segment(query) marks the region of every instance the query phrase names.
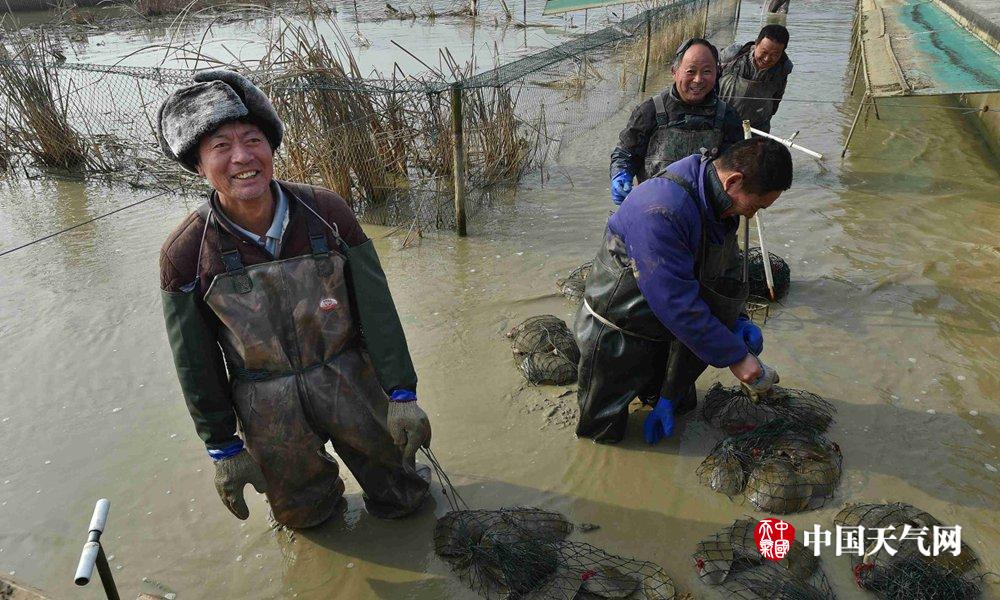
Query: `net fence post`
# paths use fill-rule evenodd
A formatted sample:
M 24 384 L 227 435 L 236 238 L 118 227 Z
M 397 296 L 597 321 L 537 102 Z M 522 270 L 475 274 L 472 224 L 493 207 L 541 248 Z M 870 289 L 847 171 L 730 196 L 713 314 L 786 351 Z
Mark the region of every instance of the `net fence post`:
M 451 87 L 451 109 L 453 140 L 453 161 L 454 193 L 456 228 L 458 236 L 463 237 L 467 236 L 465 208 L 465 172 L 462 104 L 462 86 L 460 82 L 454 82 Z
M 704 20 L 702 37 L 707 39 L 708 35 L 709 16 L 711 0 L 705 0 L 705 13 Z
M 742 0 L 737 0 L 736 8 L 735 12 L 733 33 L 734 41 L 738 41 L 735 39 L 738 34 L 738 29 L 740 17 L 741 10 Z
M 641 92 L 645 94 L 647 87 L 647 79 L 651 48 L 651 10 L 646 10 L 646 38 L 644 59 L 641 83 Z

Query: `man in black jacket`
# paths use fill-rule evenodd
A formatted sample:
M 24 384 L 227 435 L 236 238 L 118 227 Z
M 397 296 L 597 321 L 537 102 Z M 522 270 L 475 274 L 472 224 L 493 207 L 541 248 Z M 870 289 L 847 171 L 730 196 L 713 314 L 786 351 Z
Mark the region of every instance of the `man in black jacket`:
M 771 24 L 762 28 L 755 42 L 736 43 L 727 48 L 721 55 L 722 71 L 720 82 L 720 95 L 726 102 L 735 107 L 741 118 L 750 121 L 752 127 L 766 132 L 770 131 L 771 119 L 777 110 L 786 88 L 788 75 L 792 72 L 793 66 L 785 51 L 789 41 L 789 32 L 783 25 Z
M 669 164 L 693 154 L 703 153 L 713 158 L 737 141 L 743 139 L 742 126 L 736 111 L 718 97 L 716 86 L 719 70 L 719 55 L 717 49 L 704 38 L 692 38 L 683 43 L 678 50 L 671 68 L 674 84 L 668 89 L 647 100 L 634 109 L 625 128 L 619 134 L 620 141 L 611 154 L 611 197 L 614 204 L 621 204 L 631 189 L 635 177 L 641 182 L 654 176 Z

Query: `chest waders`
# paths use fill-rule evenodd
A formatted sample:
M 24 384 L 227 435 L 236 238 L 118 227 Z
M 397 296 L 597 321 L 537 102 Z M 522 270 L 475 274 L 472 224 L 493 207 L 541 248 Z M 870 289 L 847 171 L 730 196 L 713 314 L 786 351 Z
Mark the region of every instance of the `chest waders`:
M 781 89 L 782 83 L 780 76 L 771 76 L 761 80 L 755 80 L 740 76 L 741 68 L 734 68 L 722 76 L 720 82 L 720 97 L 725 98 L 730 102 L 742 119 L 749 120 L 752 127 L 769 132 L 775 104 L 773 97 Z M 752 48 L 749 57 L 738 59 L 739 64 L 747 60 L 752 61 Z M 775 65 L 771 69 L 778 69 L 780 65 Z
M 717 157 L 724 139 L 724 125 L 727 106 L 721 99 L 716 102 L 715 116 L 686 115 L 670 122 L 670 114 L 665 102 L 666 92 L 652 97 L 656 113 L 656 127 L 648 142 L 644 165 L 646 179 L 656 176 L 670 164 L 693 154 L 699 154 L 704 148 L 711 159 Z
M 312 254 L 248 266 L 243 265 L 233 236 L 220 227 L 209 204 L 201 208 L 207 226 L 215 227 L 226 272 L 215 277 L 203 299 L 222 323 L 220 339 L 230 376 L 233 401 L 247 450 L 260 466 L 268 485 L 268 498 L 276 521 L 289 527 L 302 528 L 320 524 L 333 513 L 345 492 L 336 460 L 324 450 L 328 440 L 362 487 L 368 512 L 387 519 L 402 516 L 418 509 L 429 487 L 410 464 L 404 466 L 400 449 L 395 446 L 386 426 L 388 400 L 361 345 L 351 311 L 351 301 L 345 277 L 346 262 L 338 232 L 317 215 L 305 198 L 298 198 L 306 216 Z M 329 249 L 325 232 L 332 231 L 341 249 Z
M 629 403 L 636 398 L 649 398 L 663 395 L 676 401 L 693 391 L 694 383 L 707 366 L 660 322 L 641 293 L 622 240 L 609 231 L 594 261 L 594 265 L 586 283 L 584 302 L 576 316 L 575 331 L 581 354 L 578 381 L 578 401 L 581 409 L 576 434 L 602 442 L 619 442 L 626 433 Z M 680 185 L 697 205 L 701 216 L 701 238 L 695 264 L 701 297 L 716 318 L 731 329 L 744 309 L 748 294 L 747 263 L 744 257 L 740 279 L 727 276 L 740 259 L 735 231 L 727 234 L 722 245 L 708 242 L 707 214 L 691 184 L 666 170 L 660 174 Z

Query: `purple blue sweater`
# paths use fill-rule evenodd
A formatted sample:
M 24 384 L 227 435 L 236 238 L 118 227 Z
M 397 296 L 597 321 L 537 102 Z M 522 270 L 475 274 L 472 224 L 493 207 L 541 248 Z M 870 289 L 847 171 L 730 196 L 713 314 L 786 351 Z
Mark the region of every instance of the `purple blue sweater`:
M 702 360 L 715 367 L 726 367 L 740 361 L 748 354 L 745 343 L 713 315 L 699 293 L 699 282 L 695 275 L 695 259 L 698 253 L 702 230 L 700 210 L 683 188 L 666 178 L 651 178 L 634 188 L 617 212 L 609 219 L 608 229 L 623 240 L 628 256 L 634 263 L 638 287 L 654 313 L 666 328 Z M 713 174 L 706 173 L 707 164 L 697 154 L 671 164 L 670 171 L 691 183 L 708 217 L 707 230 L 711 243 L 720 244 L 726 235 L 738 228 L 738 218 L 719 219 L 718 199 L 709 200 L 711 186 L 705 179 Z

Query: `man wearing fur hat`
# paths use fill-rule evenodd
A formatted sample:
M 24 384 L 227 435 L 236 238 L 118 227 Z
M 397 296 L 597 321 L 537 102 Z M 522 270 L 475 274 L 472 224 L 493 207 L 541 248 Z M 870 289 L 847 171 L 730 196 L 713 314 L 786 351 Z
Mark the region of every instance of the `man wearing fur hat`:
M 362 487 L 367 510 L 378 517 L 397 518 L 417 510 L 428 493 L 427 472 L 416 468 L 415 452 L 430 443 L 431 431 L 427 416 L 416 404 L 416 378 L 402 327 L 375 250 L 349 206 L 331 190 L 273 179 L 273 155 L 281 143 L 283 126 L 270 101 L 246 78 L 230 70 L 197 73 L 194 84 L 175 91 L 163 102 L 158 115 L 159 143 L 166 156 L 206 178 L 213 190 L 208 200 L 177 227 L 164 243 L 160 258 L 162 298 L 169 341 L 187 407 L 215 465 L 217 490 L 226 507 L 242 520 L 250 514 L 242 493 L 247 482 L 267 495 L 276 522 L 294 528 L 312 527 L 326 520 L 340 504 L 344 490 L 337 461 L 324 450 L 328 440 Z

